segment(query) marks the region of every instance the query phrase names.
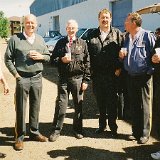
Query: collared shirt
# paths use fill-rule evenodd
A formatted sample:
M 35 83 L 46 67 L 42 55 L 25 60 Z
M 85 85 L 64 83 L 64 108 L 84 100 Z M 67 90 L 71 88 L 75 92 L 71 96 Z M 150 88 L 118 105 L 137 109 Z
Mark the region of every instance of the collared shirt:
M 134 43 L 135 41 L 140 35 L 142 28 L 140 28 L 140 29 L 134 36 L 134 37 L 133 39 L 130 33 L 129 36 L 129 42 L 128 55 L 128 63 L 130 66 L 130 57 L 132 50 L 134 47 Z
M 33 35 L 29 37 L 29 35 L 28 37 L 24 31 L 23 34 L 27 40 L 30 44 L 33 44 L 35 40 L 35 34 L 33 34 Z
M 72 40 L 68 35 L 68 39 L 69 43 L 67 44 L 68 48 L 68 51 L 71 52 L 71 46 L 74 40 L 75 41 L 76 40 L 76 36 L 72 37 Z
M 76 36 L 72 37 L 73 42 L 75 39 L 76 41 Z M 68 39 L 70 42 L 70 37 L 68 35 Z
M 100 30 L 101 34 L 100 36 L 102 41 L 103 42 L 106 38 L 109 33 L 109 31 L 105 31 L 107 32 Z

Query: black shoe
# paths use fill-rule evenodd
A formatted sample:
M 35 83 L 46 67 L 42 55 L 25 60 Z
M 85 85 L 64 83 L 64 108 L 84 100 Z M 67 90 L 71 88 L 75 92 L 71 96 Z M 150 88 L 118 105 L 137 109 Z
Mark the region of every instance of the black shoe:
M 2 153 L 0 153 L 0 158 L 5 158 L 6 156 L 6 154 Z
M 95 132 L 97 134 L 99 134 L 105 131 L 106 128 L 105 128 L 99 127 L 101 128 L 97 128 Z
M 53 132 L 50 136 L 49 139 L 50 142 L 54 142 L 55 141 L 59 138 L 60 134 L 60 133 Z
M 149 139 L 149 137 L 145 137 L 145 135 L 143 138 L 142 136 L 138 142 L 138 144 L 143 144 L 147 143 L 147 142 Z
M 83 134 L 79 133 L 76 133 L 75 131 L 75 138 L 80 139 L 82 139 L 84 137 Z

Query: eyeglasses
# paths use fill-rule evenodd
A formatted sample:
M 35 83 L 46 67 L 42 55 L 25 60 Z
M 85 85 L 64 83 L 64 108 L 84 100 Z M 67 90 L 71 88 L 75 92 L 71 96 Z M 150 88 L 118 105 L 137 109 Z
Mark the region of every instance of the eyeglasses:
M 74 30 L 78 28 L 74 27 L 68 27 L 65 29 L 70 30 Z

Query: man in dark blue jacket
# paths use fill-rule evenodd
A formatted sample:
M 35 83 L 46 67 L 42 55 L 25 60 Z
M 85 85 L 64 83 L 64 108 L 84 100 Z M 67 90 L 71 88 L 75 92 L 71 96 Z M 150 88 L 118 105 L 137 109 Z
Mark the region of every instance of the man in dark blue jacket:
M 141 27 L 142 21 L 141 16 L 137 13 L 130 13 L 127 17 L 125 23 L 125 28 L 128 33 L 125 37 L 124 46 L 127 50 L 127 54 L 124 54 L 124 52 L 120 52 L 120 58 L 123 59 L 124 63 L 124 67 L 127 72 L 128 72 L 129 78 L 128 85 L 129 87 L 128 92 L 129 90 L 130 101 L 132 112 L 132 135 L 128 137 L 131 141 L 137 139 L 138 143 L 142 144 L 146 143 L 149 139 L 151 128 L 151 121 L 152 99 L 152 92 L 153 88 L 152 83 L 152 74 L 154 69 L 153 69 L 151 61 L 152 53 L 153 48 L 155 44 L 155 38 L 154 34 L 150 32 L 145 30 Z

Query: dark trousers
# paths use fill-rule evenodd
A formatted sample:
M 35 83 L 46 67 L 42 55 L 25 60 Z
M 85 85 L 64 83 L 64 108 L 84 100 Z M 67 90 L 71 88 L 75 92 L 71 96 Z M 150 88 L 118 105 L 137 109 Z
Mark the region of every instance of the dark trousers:
M 30 133 L 35 134 L 39 134 L 39 130 L 38 132 L 39 126 L 39 116 L 40 104 L 42 89 L 42 74 L 40 73 L 30 78 L 28 78 L 22 77 L 16 80 L 16 91 L 15 95 L 16 117 L 16 127 L 15 125 L 16 138 L 23 141 L 26 130 L 25 118 L 26 110 L 27 99 L 29 95 L 29 128 Z
M 66 110 L 68 105 L 68 98 L 69 98 L 68 94 L 71 93 L 73 98 L 74 106 L 75 111 L 73 119 L 73 128 L 75 132 L 82 133 L 82 108 L 83 94 L 81 90 L 82 78 L 82 77 L 80 78 L 75 78 L 64 80 L 66 79 L 61 79 L 59 80 L 58 89 L 58 95 L 57 97 L 55 110 L 53 122 L 53 130 L 60 133 L 61 129 L 62 130 L 64 119 L 66 114 Z
M 128 82 L 130 101 L 131 105 L 132 117 L 132 131 L 134 136 L 138 138 L 146 136 L 147 137 L 151 136 L 150 135 L 151 127 L 152 109 L 153 91 L 153 83 L 152 76 L 150 75 L 142 75 L 138 76 L 129 76 L 129 80 Z
M 117 128 L 118 128 L 116 123 L 117 115 L 117 105 L 118 101 L 116 85 L 116 79 L 114 75 L 110 75 L 106 76 L 94 76 L 93 79 L 93 91 L 95 95 L 97 103 L 97 107 L 98 105 L 100 115 L 99 116 L 99 127 L 102 128 L 106 128 L 107 121 L 106 123 L 107 116 L 108 118 L 108 124 L 110 128 L 111 131 L 116 132 L 117 132 Z
M 159 72 L 155 72 L 154 76 L 153 77 L 153 119 L 154 125 L 153 123 L 154 127 L 153 125 L 154 132 L 155 130 L 160 138 L 160 126 L 159 128 L 160 124 L 160 75 L 159 77 L 160 73 Z
M 127 83 L 128 81 L 128 74 L 126 72 L 122 72 L 120 76 L 117 78 L 118 92 L 118 119 L 122 119 L 127 120 L 131 118 L 130 107 L 130 103 L 128 89 Z

